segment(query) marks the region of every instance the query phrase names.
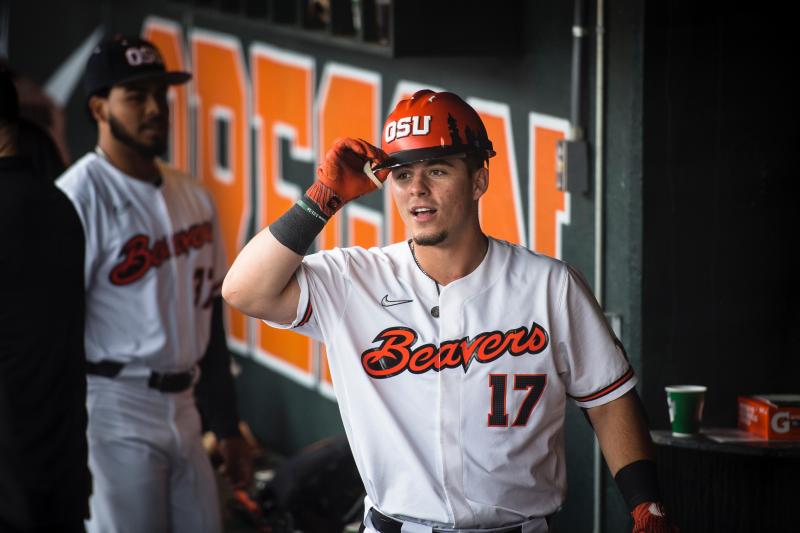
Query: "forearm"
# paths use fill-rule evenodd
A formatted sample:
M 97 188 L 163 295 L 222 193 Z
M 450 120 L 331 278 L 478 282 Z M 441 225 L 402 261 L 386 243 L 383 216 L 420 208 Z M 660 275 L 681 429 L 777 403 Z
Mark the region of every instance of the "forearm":
M 606 404 L 588 409 L 587 414 L 597 436 L 602 451 L 611 473 L 615 475 L 622 467 L 642 459 L 653 460 L 654 456 L 653 447 L 641 403 L 635 391 L 630 391 L 621 397 Z
M 643 407 L 636 391 L 632 390 L 618 399 L 601 406 L 589 409 L 587 413 L 597 436 L 606 461 L 619 489 L 634 517 L 634 532 L 639 533 L 647 532 L 651 533 L 672 531 L 664 517 L 653 447 Z

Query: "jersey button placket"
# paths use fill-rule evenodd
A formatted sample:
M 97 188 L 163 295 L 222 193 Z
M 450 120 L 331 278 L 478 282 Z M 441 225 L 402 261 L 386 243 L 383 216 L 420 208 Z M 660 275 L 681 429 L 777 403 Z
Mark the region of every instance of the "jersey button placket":
M 457 523 L 472 519 L 472 512 L 464 498 L 461 431 L 462 404 L 463 366 L 454 368 L 443 368 L 439 373 L 440 427 L 441 437 L 440 441 L 443 470 L 443 488 L 449 511 Z M 461 305 L 453 305 L 458 298 L 449 287 L 444 287 L 439 296 L 439 322 L 440 340 L 456 340 L 462 338 L 463 320 L 458 311 Z
M 452 454 L 452 431 L 448 428 L 452 423 L 451 417 L 447 415 L 450 410 L 447 383 L 447 371 L 443 369 L 437 373 L 437 380 L 438 388 L 437 392 L 439 431 L 439 448 L 438 453 L 441 460 L 442 476 L 441 483 L 448 516 L 452 521 L 456 518 L 450 496 L 449 474 L 450 464 L 448 453 Z M 438 331 L 439 342 L 449 338 L 446 334 L 451 327 L 445 320 L 440 320 L 438 316 L 442 298 L 438 294 L 436 305 L 431 308 L 430 313 L 433 318 L 434 326 Z M 433 308 L 437 310 L 436 317 L 433 313 Z

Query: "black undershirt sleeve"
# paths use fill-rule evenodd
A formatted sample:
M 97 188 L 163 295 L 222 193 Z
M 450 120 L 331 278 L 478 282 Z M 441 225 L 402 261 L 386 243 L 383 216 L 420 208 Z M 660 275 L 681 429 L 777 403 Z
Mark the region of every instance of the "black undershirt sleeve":
M 210 337 L 206 352 L 199 363 L 201 374 L 200 378 L 195 388 L 195 396 L 203 424 L 203 429 L 212 431 L 218 439 L 239 435 L 236 393 L 230 367 L 231 357 L 227 344 L 223 320 L 223 300 L 219 295 L 213 301 Z

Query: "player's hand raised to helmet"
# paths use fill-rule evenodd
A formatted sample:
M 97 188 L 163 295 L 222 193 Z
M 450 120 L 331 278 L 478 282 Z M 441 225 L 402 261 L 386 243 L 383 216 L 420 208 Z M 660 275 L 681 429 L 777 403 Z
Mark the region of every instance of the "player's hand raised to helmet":
M 387 156 L 382 150 L 361 139 L 344 138 L 336 141 L 328 151 L 317 171 L 318 183 L 323 184 L 324 188 L 313 186 L 307 193 L 327 214 L 331 215 L 345 203 L 379 188 L 389 175 L 389 170 L 380 170 L 374 173 L 370 169 L 384 160 Z

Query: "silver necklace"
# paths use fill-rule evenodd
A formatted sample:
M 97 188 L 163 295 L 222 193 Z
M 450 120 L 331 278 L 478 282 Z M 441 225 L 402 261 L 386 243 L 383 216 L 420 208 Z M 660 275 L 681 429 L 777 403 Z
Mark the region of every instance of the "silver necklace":
M 439 284 L 438 281 L 425 271 L 422 267 L 415 253 L 415 249 L 414 244 L 412 239 L 409 239 L 408 243 L 415 263 L 421 272 L 430 279 L 434 282 L 438 297 L 440 294 Z M 439 306 L 437 305 L 430 309 L 430 314 L 435 318 L 439 318 Z

